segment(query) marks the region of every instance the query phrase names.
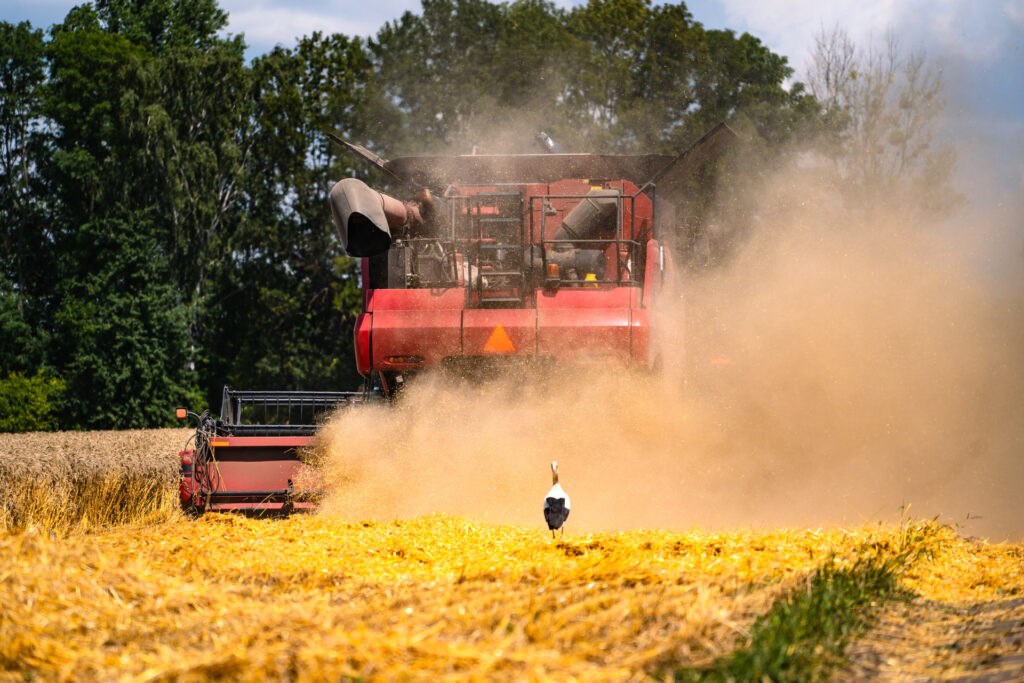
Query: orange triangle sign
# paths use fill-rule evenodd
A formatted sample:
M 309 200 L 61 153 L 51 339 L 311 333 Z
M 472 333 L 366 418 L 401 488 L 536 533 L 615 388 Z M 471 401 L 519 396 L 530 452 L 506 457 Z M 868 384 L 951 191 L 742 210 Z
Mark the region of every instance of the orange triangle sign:
M 511 340 L 503 328 L 499 323 L 492 332 L 483 349 L 486 352 L 514 352 L 515 348 Z

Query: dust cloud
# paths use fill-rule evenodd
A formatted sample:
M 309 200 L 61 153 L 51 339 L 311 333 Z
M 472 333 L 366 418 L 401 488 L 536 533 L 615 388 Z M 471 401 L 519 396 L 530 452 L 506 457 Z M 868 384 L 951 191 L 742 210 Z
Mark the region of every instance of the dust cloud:
M 918 226 L 898 212 L 868 215 L 851 210 L 834 188 L 817 186 L 813 169 L 793 167 L 758 188 L 759 226 L 727 265 L 682 277 L 681 292 L 662 307 L 661 347 L 667 370 L 656 377 L 613 368 L 563 369 L 539 382 L 513 377 L 477 385 L 424 375 L 395 406 L 363 406 L 338 412 L 323 431 L 319 447 L 329 492 L 324 511 L 354 519 L 384 519 L 441 513 L 542 527 L 541 501 L 550 484 L 549 461 L 560 461 L 561 481 L 574 503 L 567 533 L 601 529 L 852 525 L 898 519 L 903 512 L 959 525 L 964 533 L 997 539 L 1024 537 L 1024 312 L 1019 285 L 995 287 L 978 268 L 978 244 L 984 244 L 986 225 Z

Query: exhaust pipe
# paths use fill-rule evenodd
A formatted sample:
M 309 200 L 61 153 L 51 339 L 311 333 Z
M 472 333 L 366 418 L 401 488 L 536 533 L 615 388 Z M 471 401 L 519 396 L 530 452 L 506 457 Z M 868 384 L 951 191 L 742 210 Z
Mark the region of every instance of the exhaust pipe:
M 595 235 L 605 229 L 614 228 L 614 219 L 616 215 L 618 203 L 621 193 L 616 189 L 593 189 L 587 195 L 564 219 L 561 227 L 554 237 L 558 240 L 580 239 L 584 240 L 593 239 Z M 562 243 L 554 247 L 561 251 L 582 246 L 577 243 Z
M 329 197 L 334 223 L 341 239 L 343 248 L 348 255 L 356 257 L 370 257 L 386 252 L 392 243 L 391 229 L 398 228 L 407 222 L 407 210 L 402 202 L 377 191 L 356 178 L 347 178 L 336 183 L 330 192 Z

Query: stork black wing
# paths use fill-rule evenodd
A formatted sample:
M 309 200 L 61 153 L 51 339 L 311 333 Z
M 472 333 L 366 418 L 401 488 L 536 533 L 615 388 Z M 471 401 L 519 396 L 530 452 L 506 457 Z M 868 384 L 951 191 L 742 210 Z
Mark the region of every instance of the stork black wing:
M 565 508 L 564 499 L 560 498 L 549 497 L 545 499 L 544 514 L 545 519 L 550 529 L 555 530 L 563 526 L 569 515 L 569 510 Z

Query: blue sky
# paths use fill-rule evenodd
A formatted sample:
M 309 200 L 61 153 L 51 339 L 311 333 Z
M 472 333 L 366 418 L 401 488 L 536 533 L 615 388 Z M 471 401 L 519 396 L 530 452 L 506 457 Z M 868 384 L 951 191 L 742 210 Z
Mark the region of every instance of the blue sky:
M 758 36 L 773 50 L 786 56 L 801 78 L 814 34 L 823 28 L 842 25 L 857 45 L 866 45 L 891 29 L 908 48 L 922 48 L 942 65 L 946 88 L 946 124 L 943 135 L 958 147 L 958 176 L 981 201 L 1021 201 L 1024 192 L 1024 0 L 693 0 L 687 4 L 695 18 L 709 28 L 731 28 Z M 419 0 L 221 0 L 221 5 L 230 15 L 230 33 L 244 33 L 252 55 L 263 53 L 277 43 L 290 47 L 297 37 L 317 30 L 367 36 L 374 34 L 383 23 L 420 8 Z M 27 20 L 42 28 L 60 21 L 75 3 L 64 0 L 0 0 L 0 19 L 12 22 Z M 562 8 L 578 4 L 580 0 L 555 0 Z

